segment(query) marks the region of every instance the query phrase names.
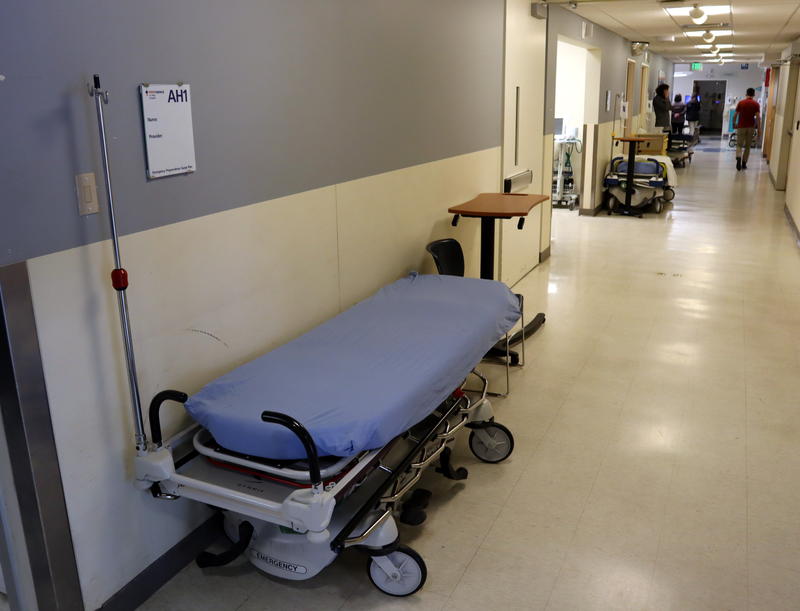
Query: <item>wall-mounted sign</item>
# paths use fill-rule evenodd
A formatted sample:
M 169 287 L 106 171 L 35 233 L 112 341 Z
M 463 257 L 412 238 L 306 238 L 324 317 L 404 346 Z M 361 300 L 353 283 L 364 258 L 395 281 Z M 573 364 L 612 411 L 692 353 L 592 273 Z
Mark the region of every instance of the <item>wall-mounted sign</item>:
M 743 70 L 749 70 L 749 63 L 742 63 L 740 67 L 742 71 Z
M 190 86 L 186 84 L 142 84 L 140 88 L 147 159 L 147 178 L 159 178 L 177 174 L 189 173 L 196 171 L 191 105 Z
M 693 62 L 692 64 L 691 62 L 690 70 L 693 71 L 702 71 L 703 69 L 703 64 L 699 62 Z

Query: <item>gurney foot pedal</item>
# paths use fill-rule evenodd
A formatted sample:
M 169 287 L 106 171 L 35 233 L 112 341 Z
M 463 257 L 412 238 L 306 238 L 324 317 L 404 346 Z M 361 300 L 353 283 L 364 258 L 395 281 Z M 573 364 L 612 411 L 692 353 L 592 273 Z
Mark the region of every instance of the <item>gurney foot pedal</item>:
M 247 549 L 252 539 L 254 532 L 254 527 L 249 521 L 244 521 L 239 524 L 239 540 L 233 543 L 230 548 L 219 554 L 215 554 L 205 551 L 199 554 L 196 559 L 197 565 L 201 568 L 224 566 L 228 564 L 237 558 Z
M 421 489 L 416 489 L 412 494 L 408 500 L 404 502 L 402 511 L 399 517 L 400 522 L 414 526 L 420 525 L 426 520 L 427 516 L 425 509 L 428 505 L 432 494 L 429 490 Z
M 451 457 L 452 451 L 448 446 L 442 453 L 440 459 L 440 465 L 436 470 L 436 472 L 443 474 L 446 478 L 454 480 L 462 480 L 468 478 L 468 471 L 465 467 L 454 468 L 451 463 Z
M 417 506 L 409 506 L 405 504 L 399 517 L 399 521 L 404 524 L 412 526 L 417 526 L 422 524 L 427 518 L 426 512 L 421 508 Z

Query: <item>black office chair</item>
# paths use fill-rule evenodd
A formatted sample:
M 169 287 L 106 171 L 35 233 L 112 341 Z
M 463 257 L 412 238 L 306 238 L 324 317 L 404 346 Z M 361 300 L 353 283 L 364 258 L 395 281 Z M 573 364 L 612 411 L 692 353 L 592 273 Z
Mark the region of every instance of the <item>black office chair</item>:
M 443 275 L 464 276 L 465 270 L 465 262 L 463 252 L 459 242 L 451 238 L 437 240 L 428 244 L 426 250 L 431 254 L 439 274 Z

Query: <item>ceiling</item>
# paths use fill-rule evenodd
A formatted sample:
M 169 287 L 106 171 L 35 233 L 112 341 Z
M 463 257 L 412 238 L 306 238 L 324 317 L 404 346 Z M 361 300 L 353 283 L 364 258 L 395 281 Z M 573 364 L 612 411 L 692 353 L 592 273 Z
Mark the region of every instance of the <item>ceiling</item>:
M 695 45 L 704 43 L 701 39 L 687 37 L 684 28 L 689 27 L 695 30 L 723 29 L 714 25 L 725 23 L 727 29 L 733 29 L 733 35 L 716 37 L 715 44 L 732 44 L 734 48 L 721 51 L 734 54 L 726 59 L 733 61 L 775 60 L 787 45 L 800 37 L 800 0 L 708 0 L 704 1 L 662 0 L 576 0 L 577 8 L 571 9 L 566 1 L 550 0 L 550 4 L 561 4 L 585 18 L 621 35 L 630 40 L 649 41 L 651 51 L 677 62 L 709 61 Z M 667 8 L 687 7 L 691 8 L 693 4 L 728 7 L 724 13 L 708 17 L 708 23 L 696 27 L 688 16 L 675 16 L 668 13 Z M 675 36 L 674 42 L 664 40 L 669 36 Z

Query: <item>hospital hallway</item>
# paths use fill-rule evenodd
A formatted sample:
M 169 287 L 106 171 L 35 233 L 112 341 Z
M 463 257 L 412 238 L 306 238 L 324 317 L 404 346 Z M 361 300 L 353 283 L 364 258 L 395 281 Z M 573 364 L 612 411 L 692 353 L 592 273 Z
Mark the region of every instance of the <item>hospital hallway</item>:
M 192 563 L 141 608 L 146 610 L 379 609 L 650 609 L 654 610 L 797 609 L 800 598 L 800 491 L 800 434 L 798 354 L 800 343 L 800 255 L 783 211 L 783 196 L 773 190 L 759 151 L 753 151 L 749 170 L 736 174 L 731 152 L 700 152 L 692 165 L 681 171 L 678 197 L 663 214 L 634 218 L 601 215 L 590 219 L 565 210 L 555 211 L 553 256 L 516 287 L 526 294 L 528 311 L 546 311 L 548 323 L 527 343 L 527 366 L 513 372 L 511 397 L 493 401 L 499 418 L 515 432 L 514 456 L 500 465 L 479 464 L 461 441 L 456 462 L 471 470 L 467 482 L 454 482 L 428 471 L 422 485 L 434 493 L 427 521 L 420 527 L 402 526 L 401 539 L 424 555 L 429 569 L 425 588 L 409 599 L 389 599 L 364 579 L 365 556 L 350 551 L 313 581 L 290 583 L 261 575 L 243 559 L 231 567 L 202 572 Z

